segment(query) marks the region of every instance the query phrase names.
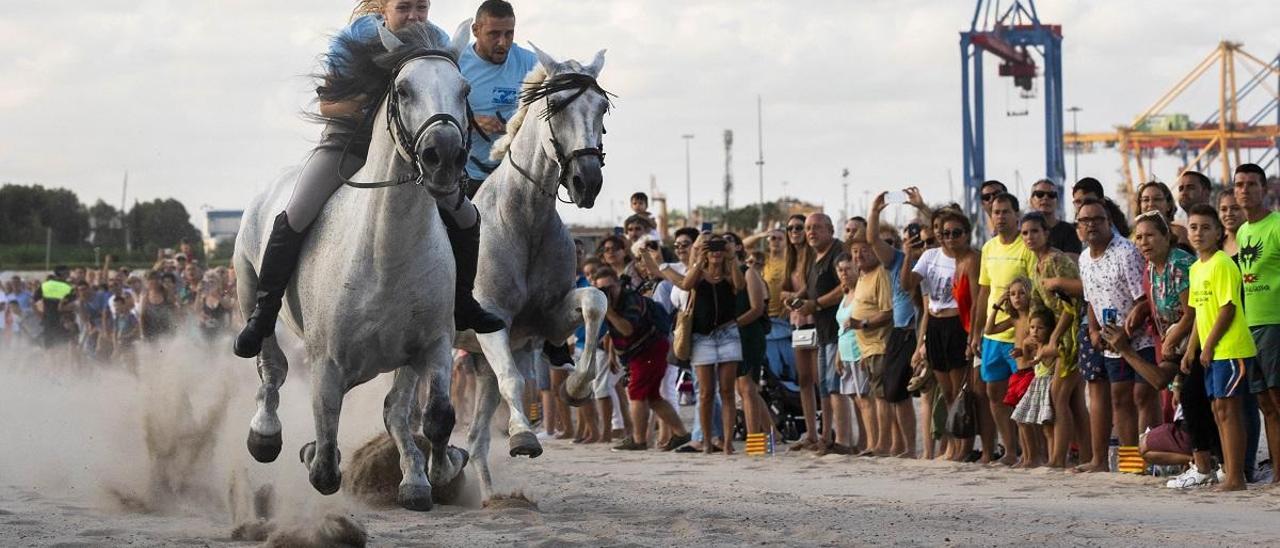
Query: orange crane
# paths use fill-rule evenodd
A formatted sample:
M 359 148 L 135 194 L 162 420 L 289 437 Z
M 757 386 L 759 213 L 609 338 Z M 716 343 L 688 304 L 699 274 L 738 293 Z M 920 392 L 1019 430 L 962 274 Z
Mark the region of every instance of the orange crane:
M 1136 185 L 1149 179 L 1143 160 L 1144 153 L 1151 154 L 1158 150 L 1183 153 L 1183 164 L 1178 173 L 1198 167 L 1205 172 L 1212 170 L 1214 162 L 1220 162 L 1220 177 L 1224 182 L 1230 180 L 1233 166 L 1241 164 L 1240 149 L 1264 149 L 1262 163 L 1266 166 L 1280 161 L 1280 123 L 1261 124 L 1272 112 L 1280 116 L 1280 94 L 1271 83 L 1275 77 L 1280 77 L 1280 55 L 1269 63 L 1243 50 L 1240 43 L 1224 41 L 1189 73 L 1150 107 L 1126 126 L 1117 126 L 1114 132 L 1084 133 L 1064 133 L 1064 143 L 1076 150 L 1091 151 L 1097 145 L 1118 149 L 1122 157 L 1123 191 L 1132 207 L 1138 202 L 1131 197 Z M 1219 67 L 1218 111 L 1202 123 L 1194 124 L 1186 115 L 1164 115 L 1164 109 L 1194 83 L 1208 72 L 1215 64 Z M 1239 109 L 1241 99 L 1259 89 L 1269 93 L 1270 98 L 1262 110 L 1245 120 L 1241 120 Z M 1237 86 L 1236 65 L 1238 60 L 1256 65 L 1260 69 L 1243 86 Z M 1188 151 L 1197 151 L 1193 159 L 1187 161 Z M 1132 169 L 1133 164 L 1137 169 L 1136 181 Z

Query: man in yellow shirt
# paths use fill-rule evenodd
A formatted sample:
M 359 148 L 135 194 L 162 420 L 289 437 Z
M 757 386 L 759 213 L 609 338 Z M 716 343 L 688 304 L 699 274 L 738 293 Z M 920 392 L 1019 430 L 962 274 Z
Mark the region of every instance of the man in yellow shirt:
M 1018 444 L 1015 425 L 1011 418 L 1012 408 L 1003 403 L 1008 386 L 1008 379 L 1017 368 L 1012 353 L 1014 346 L 1014 330 L 987 335 L 983 332 L 988 315 L 995 314 L 997 322 L 1007 320 L 1008 314 L 997 307 L 1009 284 L 1018 277 L 1030 277 L 1034 270 L 1036 256 L 1024 244 L 1018 231 L 1019 205 L 1017 198 L 1002 192 L 991 200 L 990 223 L 996 235 L 982 247 L 979 277 L 979 290 L 970 339 L 970 351 L 981 358 L 980 373 L 975 379 L 980 398 L 986 397 L 991 418 L 1007 449 L 1000 462 L 1011 465 L 1016 461 Z M 984 448 L 984 461 L 993 456 L 990 448 Z M 978 405 L 980 424 L 983 419 L 983 405 Z
M 1189 303 L 1195 314 L 1193 333 L 1182 366 L 1183 371 L 1189 371 L 1192 361 L 1198 359 L 1205 368 L 1205 388 L 1211 400 L 1220 435 L 1226 478 L 1220 490 L 1245 490 L 1244 463 L 1245 437 L 1241 396 L 1246 388 L 1249 369 L 1256 367 L 1256 348 L 1241 306 L 1242 277 L 1239 268 L 1220 248 L 1224 229 L 1214 208 L 1206 204 L 1192 206 L 1188 218 L 1188 235 L 1199 259 L 1190 267 Z

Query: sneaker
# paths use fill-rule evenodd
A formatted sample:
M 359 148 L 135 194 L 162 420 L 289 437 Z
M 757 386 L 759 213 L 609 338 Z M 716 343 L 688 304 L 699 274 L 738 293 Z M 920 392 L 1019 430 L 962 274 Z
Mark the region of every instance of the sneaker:
M 1226 476 L 1224 469 L 1220 466 L 1215 473 L 1215 481 L 1219 483 L 1225 482 Z
M 1170 480 L 1166 484 L 1166 488 L 1177 489 L 1183 489 L 1207 485 L 1216 481 L 1215 475 L 1209 474 L 1203 474 L 1198 471 L 1195 466 L 1191 466 L 1186 471 Z
M 621 443 L 614 446 L 611 450 L 615 452 L 628 451 L 644 451 L 648 449 L 646 445 L 637 443 L 629 437 Z

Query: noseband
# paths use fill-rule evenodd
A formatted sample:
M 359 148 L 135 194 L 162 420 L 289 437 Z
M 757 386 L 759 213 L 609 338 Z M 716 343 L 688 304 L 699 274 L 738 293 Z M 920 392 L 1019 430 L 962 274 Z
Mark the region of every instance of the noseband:
M 443 59 L 460 70 L 458 63 L 450 53 L 440 50 L 425 50 L 401 61 L 392 71 L 389 85 L 383 98 L 386 108 L 387 129 L 392 135 L 396 144 L 397 153 L 412 166 L 413 173 L 397 179 L 365 183 L 353 181 L 343 175 L 342 167 L 351 143 L 349 139 L 338 165 L 338 176 L 346 185 L 363 189 L 379 188 L 397 186 L 408 183 L 423 185 L 424 171 L 417 147 L 428 130 L 438 124 L 447 124 L 456 128 L 463 137 L 463 150 L 470 150 L 470 132 L 456 117 L 448 113 L 436 113 L 428 118 L 412 131 L 405 125 L 399 106 L 396 81 L 399 73 L 409 62 L 425 59 Z M 468 104 L 467 113 L 469 119 L 472 113 Z
M 599 158 L 601 166 L 605 165 L 602 141 L 598 146 L 575 149 L 566 154 L 556 137 L 552 118 L 588 91 L 594 91 L 604 96 L 607 101 L 611 94 L 602 88 L 594 77 L 579 73 L 564 73 L 550 78 L 541 85 L 522 91 L 521 98 L 526 104 L 542 99 L 547 102 L 541 117 L 547 124 L 558 170 L 555 194 L 546 192 L 535 178 L 517 164 L 509 154 L 508 160 L 518 173 L 534 184 L 541 193 L 564 203 L 576 203 L 573 199 L 567 200 L 559 199 L 558 188 L 563 187 L 569 190 L 569 164 L 580 157 L 593 156 Z M 572 89 L 574 93 L 563 101 L 551 102 L 550 96 L 555 93 Z

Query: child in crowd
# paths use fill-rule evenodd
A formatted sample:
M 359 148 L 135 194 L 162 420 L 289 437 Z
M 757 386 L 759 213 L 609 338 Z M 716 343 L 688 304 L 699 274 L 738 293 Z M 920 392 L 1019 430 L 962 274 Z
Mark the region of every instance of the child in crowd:
M 1016 408 L 1023 398 L 1034 376 L 1033 358 L 1039 347 L 1038 342 L 1033 349 L 1025 347 L 1029 326 L 1032 286 L 1030 280 L 1025 277 L 1018 277 L 1011 282 L 1002 298 L 996 305 L 996 310 L 1002 311 L 1008 314 L 1008 319 L 996 322 L 996 314 L 989 315 L 985 332 L 992 334 L 1013 330 L 1015 344 L 1012 355 L 1018 368 L 1008 380 L 1008 387 L 1003 403 L 1008 406 Z M 1020 468 L 1038 465 L 1030 449 L 1040 435 L 1040 429 L 1029 424 L 1018 423 L 1020 445 L 1028 449 L 1024 457 L 1015 467 Z
M 1051 400 L 1051 388 L 1057 363 L 1057 353 L 1045 357 L 1038 350 L 1049 342 L 1057 321 L 1049 309 L 1038 309 L 1030 314 L 1026 336 L 1020 344 L 1021 355 L 1017 358 L 1020 370 L 1026 365 L 1034 368 L 1034 376 L 1021 400 L 1016 406 L 1012 417 L 1018 424 L 1027 453 L 1023 461 L 1029 467 L 1036 467 L 1044 463 L 1048 456 L 1048 447 L 1053 435 L 1053 412 Z
M 113 321 L 112 339 L 114 350 L 113 356 L 124 363 L 130 372 L 137 372 L 137 355 L 134 347 L 136 342 L 141 336 L 140 323 L 127 298 L 123 296 L 115 296 L 111 300 L 114 314 Z
M 1246 443 L 1243 422 L 1242 396 L 1248 388 L 1248 370 L 1256 366 L 1256 347 L 1246 323 L 1241 305 L 1243 279 L 1238 266 L 1220 248 L 1226 232 L 1216 210 L 1208 204 L 1200 204 L 1190 209 L 1187 222 L 1189 239 L 1197 255 L 1197 261 L 1190 267 L 1189 302 L 1195 313 L 1193 333 L 1181 365 L 1182 373 L 1189 374 L 1193 360 L 1198 359 L 1205 369 L 1205 389 L 1210 399 L 1219 432 L 1226 476 L 1218 490 L 1229 491 L 1245 489 L 1244 456 Z

